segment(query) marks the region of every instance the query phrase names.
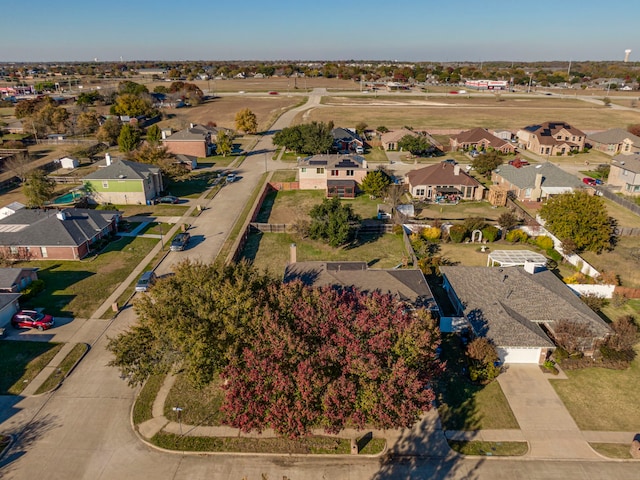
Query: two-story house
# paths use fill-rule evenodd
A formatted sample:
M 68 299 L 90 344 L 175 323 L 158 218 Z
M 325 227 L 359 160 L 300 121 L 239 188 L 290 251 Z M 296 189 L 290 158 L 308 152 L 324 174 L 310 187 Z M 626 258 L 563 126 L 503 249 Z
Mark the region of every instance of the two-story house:
M 619 188 L 621 192 L 628 195 L 640 196 L 640 154 L 635 154 L 627 155 L 621 154 L 613 157 L 610 167 L 610 172 L 606 183 L 610 186 Z
M 545 122 L 541 124 L 528 126 L 523 129 L 518 131 L 517 136 L 521 147 L 540 155 L 547 156 L 565 155 L 583 150 L 585 145 L 586 137 L 585 133 L 565 122 L 555 121 L 551 122 Z
M 336 154 L 338 155 L 316 155 L 302 159 L 298 162 L 299 180 L 299 189 L 304 190 L 325 190 L 328 197 L 335 196 L 350 198 L 355 197 L 358 190 L 358 185 L 362 182 L 368 171 L 367 163 L 364 157 L 352 154 L 346 155 Z
M 198 157 L 206 157 L 215 154 L 217 148 L 215 144 L 219 128 L 191 123 L 189 127 L 169 135 L 164 130 L 162 133 L 162 142 L 169 152 L 175 154 L 191 155 Z M 230 130 L 224 129 L 225 131 L 230 132 Z

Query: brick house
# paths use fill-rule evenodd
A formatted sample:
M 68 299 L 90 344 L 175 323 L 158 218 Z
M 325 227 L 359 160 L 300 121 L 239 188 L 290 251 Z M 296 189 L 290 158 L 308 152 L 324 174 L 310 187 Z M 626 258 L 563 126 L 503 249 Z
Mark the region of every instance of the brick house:
M 302 159 L 298 162 L 299 182 L 299 189 L 304 190 L 316 190 L 321 189 L 326 191 L 327 196 L 336 196 L 348 198 L 355 197 L 358 187 L 368 172 L 367 161 L 361 156 L 351 154 L 347 155 L 335 154 L 337 155 L 316 155 Z
M 411 171 L 406 175 L 406 182 L 409 186 L 409 191 L 412 196 L 417 199 L 427 200 L 436 203 L 452 203 L 462 200 L 482 200 L 485 190 L 482 184 L 462 170 L 459 165 L 454 165 L 447 162 L 440 163 Z
M 216 148 L 215 144 L 219 128 L 191 123 L 189 127 L 169 135 L 164 130 L 162 133 L 162 143 L 170 153 L 176 154 L 190 155 L 198 157 L 206 157 L 215 154 Z M 231 130 L 223 129 L 223 130 L 231 134 Z
M 587 134 L 565 122 L 556 122 L 545 122 L 541 124 L 528 126 L 518 131 L 517 135 L 521 148 L 525 148 L 537 154 L 545 156 L 567 155 L 576 152 L 584 150 Z
M 90 253 L 92 246 L 99 240 L 116 232 L 121 212 L 117 211 L 67 208 L 62 210 L 22 209 L 12 215 L 0 220 L 0 253 L 7 258 L 23 260 L 51 259 L 68 260 L 78 260 Z
M 632 134 L 626 130 L 621 128 L 616 128 L 604 131 L 587 135 L 587 141 L 592 145 L 592 149 L 600 151 L 609 155 L 626 154 L 631 154 L 640 152 L 640 137 Z
M 640 153 L 628 155 L 622 154 L 617 155 L 612 159 L 610 167 L 610 172 L 607 180 L 607 184 L 612 187 L 617 187 L 623 193 L 627 195 L 640 196 Z
M 540 164 L 524 166 L 504 164 L 492 172 L 492 181 L 506 190 L 517 199 L 521 201 L 540 201 L 561 193 L 569 193 L 585 186 L 577 178 L 549 162 Z
M 507 141 L 494 135 L 487 130 L 480 127 L 465 131 L 450 137 L 450 145 L 451 151 L 468 150 L 486 151 L 493 150 L 506 154 L 516 153 L 516 146 L 512 143 Z

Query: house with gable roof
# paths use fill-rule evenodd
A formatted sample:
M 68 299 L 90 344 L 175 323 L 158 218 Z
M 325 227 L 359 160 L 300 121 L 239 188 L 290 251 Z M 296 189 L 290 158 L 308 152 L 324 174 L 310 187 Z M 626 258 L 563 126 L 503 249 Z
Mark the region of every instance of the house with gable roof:
M 548 162 L 540 164 L 524 166 L 520 163 L 511 165 L 505 164 L 501 165 L 491 173 L 491 177 L 494 185 L 498 185 L 505 189 L 515 198 L 521 201 L 542 201 L 554 195 L 572 192 L 585 186 L 577 177 Z
M 517 132 L 517 136 L 521 147 L 543 156 L 569 155 L 573 152 L 581 151 L 585 148 L 586 137 L 585 133 L 565 122 L 557 121 L 550 121 L 539 124 L 527 126 Z
M 494 150 L 506 154 L 516 153 L 516 146 L 512 143 L 507 141 L 494 135 L 487 130 L 479 127 L 470 130 L 464 131 L 456 135 L 450 136 L 450 146 L 452 151 L 463 150 L 472 150 L 483 151 Z
M 587 141 L 591 144 L 593 149 L 600 151 L 609 155 L 626 154 L 632 154 L 640 152 L 640 137 L 636 136 L 624 129 L 620 128 L 616 128 L 604 131 L 587 135 Z
M 333 148 L 339 152 L 355 152 L 357 147 L 364 147 L 364 140 L 355 131 L 340 127 L 336 127 L 331 132 L 333 139 Z
M 37 272 L 39 268 L 0 268 L 0 292 L 5 293 L 17 293 L 23 290 L 27 287 L 34 281 L 38 280 Z
M 215 142 L 219 131 L 222 130 L 232 135 L 232 130 L 191 123 L 189 127 L 174 133 L 168 135 L 166 131 L 162 130 L 162 142 L 169 152 L 176 155 L 180 154 L 201 157 L 206 157 L 215 154 L 216 150 Z
M 454 165 L 447 162 L 441 162 L 437 164 L 410 171 L 406 176 L 406 182 L 409 186 L 409 192 L 415 198 L 439 203 L 450 203 L 462 200 L 482 200 L 485 189 L 482 184 L 462 170 L 459 165 Z
M 612 159 L 610 167 L 610 172 L 606 183 L 611 187 L 617 188 L 623 193 L 627 195 L 640 196 L 640 153 L 630 155 L 622 154 L 617 155 Z
M 581 347 L 585 354 L 592 354 L 597 348 L 599 342 L 611 334 L 611 330 L 604 321 L 585 304 L 572 290 L 550 271 L 525 264 L 525 267 L 514 266 L 501 268 L 485 267 L 447 266 L 440 267 L 443 283 L 450 305 L 441 304 L 441 331 L 452 331 L 451 318 L 461 319 L 457 327 L 469 328 L 475 336 L 485 337 L 491 340 L 497 348 L 501 361 L 505 363 L 543 363 L 555 346 L 551 338 L 559 322 L 569 320 L 586 325 L 591 333 Z
M 117 232 L 117 225 L 122 213 L 117 211 L 68 208 L 62 210 L 22 209 L 7 217 L 0 219 L 0 253 L 6 258 L 25 260 L 50 259 L 71 260 L 78 260 L 83 258 L 91 252 L 93 245 L 101 239 Z
M 342 154 L 324 155 L 312 155 L 298 161 L 299 189 L 304 190 L 316 190 L 321 189 L 326 191 L 327 197 L 335 196 L 347 198 L 352 198 L 356 196 L 360 184 L 368 172 L 367 162 L 362 156 L 351 154 L 346 155 Z
M 148 204 L 165 189 L 160 168 L 154 165 L 124 160 L 112 160 L 108 152 L 104 161 L 97 170 L 85 176 L 82 181 L 90 185 L 90 199 L 95 203 L 128 204 Z

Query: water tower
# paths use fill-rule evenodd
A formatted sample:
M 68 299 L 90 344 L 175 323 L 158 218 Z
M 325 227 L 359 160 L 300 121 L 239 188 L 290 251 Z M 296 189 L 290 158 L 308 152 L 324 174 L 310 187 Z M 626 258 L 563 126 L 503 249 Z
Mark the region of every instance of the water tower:
M 627 63 L 629 59 L 630 53 L 633 51 L 630 49 L 626 49 L 625 52 L 624 62 Z

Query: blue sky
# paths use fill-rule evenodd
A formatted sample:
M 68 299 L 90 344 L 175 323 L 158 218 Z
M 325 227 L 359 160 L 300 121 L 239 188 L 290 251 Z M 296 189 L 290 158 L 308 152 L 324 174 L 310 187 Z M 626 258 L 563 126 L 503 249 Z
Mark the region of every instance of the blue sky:
M 0 61 L 88 61 L 97 58 L 101 61 L 132 60 L 345 60 L 452 61 L 623 60 L 625 48 L 633 49 L 630 60 L 640 59 L 640 37 L 637 25 L 640 14 L 640 3 L 636 0 L 619 0 L 614 4 L 599 0 L 476 1 L 460 0 L 452 4 L 441 0 L 406 0 L 402 2 L 371 0 L 364 2 L 324 0 L 218 1 L 114 0 L 106 2 L 67 0 L 60 2 L 30 0 L 20 7 L 5 9 L 0 20 L 2 39 Z

